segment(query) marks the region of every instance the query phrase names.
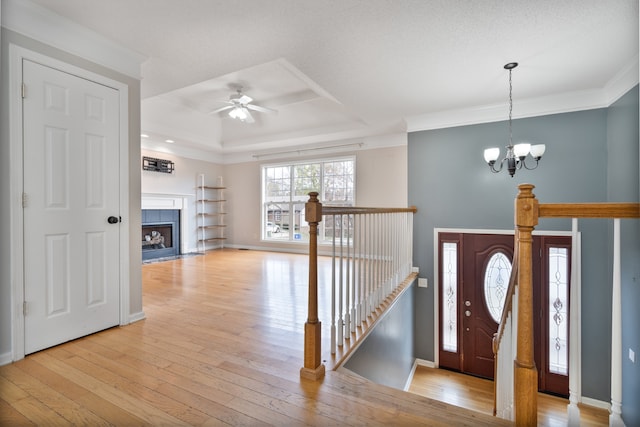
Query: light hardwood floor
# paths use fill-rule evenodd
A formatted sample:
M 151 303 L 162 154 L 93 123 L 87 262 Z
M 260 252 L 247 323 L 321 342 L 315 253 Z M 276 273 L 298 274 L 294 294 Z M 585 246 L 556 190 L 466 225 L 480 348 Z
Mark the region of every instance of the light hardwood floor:
M 493 410 L 493 382 L 488 380 L 441 369 L 437 369 L 421 366 L 417 366 L 409 391 L 427 397 L 490 415 Z M 567 410 L 568 400 L 563 398 L 541 393 L 538 393 L 538 425 L 552 427 L 568 426 Z M 580 410 L 580 426 L 586 427 L 607 426 L 609 414 L 607 410 L 581 405 Z
M 323 382 L 300 380 L 299 372 L 303 358 L 303 326 L 306 319 L 307 295 L 307 256 L 227 249 L 197 256 L 143 266 L 143 294 L 146 319 L 123 327 L 117 327 L 30 355 L 18 362 L 0 367 L 0 425 L 167 425 L 471 425 L 510 425 L 489 415 L 375 384 L 369 381 L 329 370 Z M 323 346 L 327 349 L 328 325 L 323 324 Z M 328 263 L 321 262 L 320 277 L 327 273 Z M 320 290 L 321 306 L 330 297 Z

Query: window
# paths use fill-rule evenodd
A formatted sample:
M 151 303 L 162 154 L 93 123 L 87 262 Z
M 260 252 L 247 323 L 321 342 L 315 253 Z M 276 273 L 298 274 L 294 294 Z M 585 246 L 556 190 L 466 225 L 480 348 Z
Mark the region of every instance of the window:
M 499 324 L 502 316 L 502 312 L 504 308 L 506 295 L 508 288 L 512 266 L 507 255 L 501 252 L 497 252 L 491 256 L 485 271 L 484 282 L 484 291 L 485 303 L 490 314 L 494 321 Z
M 549 336 L 548 349 L 549 371 L 553 373 L 564 375 L 568 375 L 568 296 L 569 289 L 568 285 L 569 281 L 568 262 L 568 248 L 556 247 L 550 247 L 548 254 L 549 275 L 548 280 L 548 308 Z
M 317 160 L 284 165 L 266 165 L 262 167 L 262 236 L 263 240 L 284 241 L 308 241 L 308 225 L 304 218 L 304 208 L 308 198 L 308 193 L 314 191 L 319 193 L 319 199 L 324 205 L 353 206 L 355 202 L 354 190 L 355 186 L 355 158 L 340 158 L 338 159 Z M 320 225 L 319 236 L 324 236 L 324 220 Z
M 457 289 L 458 285 L 457 270 L 458 260 L 457 247 L 457 243 L 444 242 L 441 249 L 442 255 L 442 263 L 441 267 L 442 275 L 442 287 L 443 291 L 441 296 L 442 300 L 442 344 L 443 350 L 451 352 L 457 352 L 458 348 L 457 337 L 458 333 L 457 324 Z

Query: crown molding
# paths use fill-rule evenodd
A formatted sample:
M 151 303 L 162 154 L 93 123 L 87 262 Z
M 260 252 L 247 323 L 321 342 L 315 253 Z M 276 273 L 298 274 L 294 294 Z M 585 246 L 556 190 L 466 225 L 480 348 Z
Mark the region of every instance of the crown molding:
M 93 31 L 34 3 L 27 0 L 2 0 L 2 9 L 1 22 L 3 27 L 48 45 L 78 56 L 136 79 L 141 79 L 141 65 L 147 58 L 146 56 L 117 44 Z
M 608 107 L 615 102 L 632 88 L 638 84 L 640 72 L 639 61 L 639 57 L 637 54 L 629 65 L 621 69 L 619 73 L 614 76 L 605 86 L 604 90 Z
M 143 140 L 141 142 L 141 149 L 162 153 L 171 154 L 180 157 L 189 159 L 206 161 L 211 163 L 220 164 L 224 164 L 224 159 L 222 155 L 214 152 L 184 147 L 177 145 L 170 145 L 166 143 Z
M 639 83 L 639 67 L 638 54 L 629 65 L 621 69 L 603 88 L 590 90 L 562 93 L 548 96 L 517 100 L 517 112 L 512 115 L 514 119 L 540 116 L 609 107 L 622 96 Z M 412 132 L 502 121 L 507 119 L 508 104 L 504 103 L 424 114 L 406 118 L 407 132 Z

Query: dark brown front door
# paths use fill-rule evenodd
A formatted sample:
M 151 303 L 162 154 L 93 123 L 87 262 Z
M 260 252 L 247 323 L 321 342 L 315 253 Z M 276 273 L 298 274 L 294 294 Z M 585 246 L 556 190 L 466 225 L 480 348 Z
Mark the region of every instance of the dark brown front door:
M 463 372 L 486 378 L 494 378 L 494 357 L 492 347 L 493 334 L 497 331 L 499 323 L 491 316 L 491 310 L 501 312 L 495 306 L 497 302 L 495 296 L 506 294 L 509 282 L 510 265 L 513 258 L 513 235 L 504 235 L 465 234 L 463 238 L 463 278 L 461 298 L 462 305 L 462 343 L 464 351 L 462 368 Z M 488 296 L 483 285 L 487 274 L 493 286 L 492 292 L 495 298 Z
M 494 375 L 494 359 L 492 347 L 493 335 L 497 330 L 508 285 L 514 246 L 514 235 L 450 233 L 439 233 L 439 291 L 440 331 L 439 360 L 440 366 L 477 376 L 492 379 Z M 533 251 L 534 321 L 535 358 L 539 373 L 539 390 L 568 396 L 568 374 L 559 374 L 558 361 L 564 353 L 568 360 L 568 334 L 557 333 L 557 329 L 564 327 L 568 332 L 568 283 L 570 259 L 571 238 L 560 236 L 534 236 Z M 560 256 L 565 256 L 565 270 L 560 272 L 555 260 Z M 557 291 L 563 286 L 555 281 L 566 281 L 564 290 Z

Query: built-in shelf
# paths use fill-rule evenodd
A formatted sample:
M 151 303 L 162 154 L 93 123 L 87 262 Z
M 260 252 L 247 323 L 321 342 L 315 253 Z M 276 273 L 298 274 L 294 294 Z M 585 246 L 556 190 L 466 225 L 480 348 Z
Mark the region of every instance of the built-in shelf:
M 207 250 L 224 247 L 225 236 L 223 230 L 227 227 L 223 220 L 226 214 L 225 207 L 224 191 L 226 187 L 219 185 L 215 186 L 205 185 L 205 174 L 199 175 L 199 184 L 197 188 L 197 195 L 198 199 L 196 200 L 198 220 L 198 242 L 199 248 L 203 253 Z M 222 184 L 222 179 L 220 176 L 217 181 Z M 206 243 L 214 243 L 212 246 Z

